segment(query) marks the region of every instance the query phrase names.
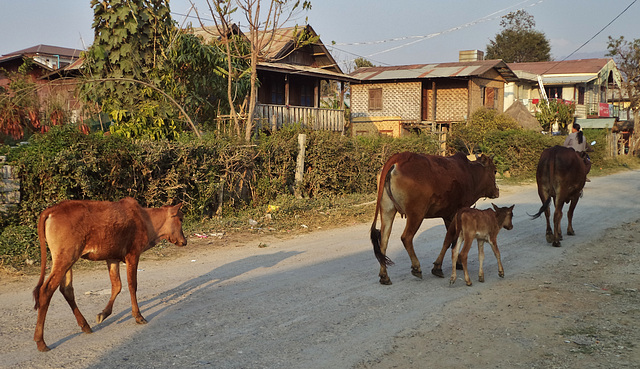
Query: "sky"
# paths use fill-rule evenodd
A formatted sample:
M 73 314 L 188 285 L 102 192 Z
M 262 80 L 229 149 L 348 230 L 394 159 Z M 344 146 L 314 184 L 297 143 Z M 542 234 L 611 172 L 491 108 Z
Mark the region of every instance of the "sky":
M 311 0 L 312 7 L 310 11 L 296 13 L 291 24 L 310 24 L 345 73 L 354 69 L 353 59 L 361 56 L 376 65 L 407 65 L 458 61 L 458 53 L 462 50 L 485 50 L 488 43 L 501 31 L 500 18 L 508 13 L 522 8 L 533 16 L 536 23 L 535 29 L 544 33 L 550 42 L 552 60 L 606 57 L 608 36 L 640 40 L 640 0 L 517 0 L 327 0 Z M 42 44 L 80 49 L 86 49 L 93 41 L 93 14 L 89 0 L 0 0 L 0 55 Z M 169 4 L 175 20 L 180 24 L 192 23 L 199 26 L 197 19 L 184 17 L 192 6 L 190 0 L 171 0 Z M 206 0 L 192 0 L 207 26 L 211 24 Z M 243 16 L 235 20 L 242 25 L 247 23 Z

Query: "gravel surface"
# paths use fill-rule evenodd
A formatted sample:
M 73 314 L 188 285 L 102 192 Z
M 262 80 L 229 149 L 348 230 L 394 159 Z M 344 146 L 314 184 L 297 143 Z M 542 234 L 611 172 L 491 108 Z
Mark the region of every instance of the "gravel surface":
M 499 206 L 515 205 L 512 231 L 501 230 L 498 239 L 506 276 L 499 279 L 494 255 L 485 247 L 485 283 L 477 282 L 477 250 L 474 245 L 468 259 L 473 286 L 467 288 L 460 272 L 454 285 L 429 273 L 446 233 L 441 220 L 425 220 L 414 241 L 424 274 L 422 281 L 410 275 L 410 261 L 400 241 L 404 220 L 397 217 L 388 253 L 396 264 L 388 270 L 393 286 L 378 284 L 378 267 L 369 238 L 370 223 L 313 233 L 284 240 L 267 237 L 231 246 L 225 238 L 192 239 L 185 250 L 169 260 L 142 259 L 138 276 L 138 301 L 147 325 L 135 325 L 126 287 L 116 301 L 113 315 L 93 327 L 94 334 L 82 334 L 60 292 L 54 295 L 45 326 L 45 339 L 52 351 L 39 353 L 33 340 L 36 317 L 31 292 L 39 277 L 0 277 L 0 367 L 15 368 L 408 368 L 446 368 L 456 366 L 486 368 L 640 368 L 639 293 L 640 170 L 628 172 L 590 180 L 577 207 L 574 222 L 575 236 L 565 236 L 562 248 L 553 248 L 544 239 L 544 217 L 532 221 L 527 214 L 534 214 L 541 205 L 534 185 L 504 188 L 494 203 Z M 110 286 L 106 268 L 73 273 L 77 305 L 91 324 L 107 302 Z M 449 253 L 443 267 L 445 276 L 452 271 Z M 489 208 L 490 201 L 480 201 L 478 208 Z M 562 230 L 566 234 L 566 214 Z

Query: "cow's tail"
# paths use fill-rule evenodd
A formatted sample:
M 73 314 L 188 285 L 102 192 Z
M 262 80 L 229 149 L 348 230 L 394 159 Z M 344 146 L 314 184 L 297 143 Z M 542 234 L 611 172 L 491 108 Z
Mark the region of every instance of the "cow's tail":
M 41 255 L 41 273 L 40 278 L 33 292 L 34 299 L 35 301 L 34 310 L 38 310 L 40 306 L 39 296 L 40 294 L 40 290 L 44 282 L 45 274 L 46 270 L 47 252 L 46 238 L 45 229 L 45 224 L 49 214 L 45 210 L 41 215 L 38 222 L 37 228 L 40 245 Z
M 532 219 L 537 219 L 545 210 L 549 208 L 552 198 L 550 195 L 545 202 L 543 204 L 537 213 L 533 215 L 529 214 L 527 215 L 531 216 Z
M 385 166 L 382 170 L 378 187 L 378 190 L 376 206 L 373 223 L 371 227 L 370 236 L 376 258 L 381 265 L 389 266 L 394 264 L 391 259 L 382 253 L 380 245 L 381 245 L 381 231 L 376 228 L 377 219 L 378 215 L 381 211 L 381 202 L 384 190 L 386 189 L 390 192 L 390 173 L 393 166 L 389 167 Z

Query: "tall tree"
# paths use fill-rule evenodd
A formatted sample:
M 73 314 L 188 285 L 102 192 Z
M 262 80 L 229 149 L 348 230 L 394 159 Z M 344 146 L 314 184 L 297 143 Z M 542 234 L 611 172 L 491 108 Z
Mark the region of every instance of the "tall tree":
M 608 55 L 613 57 L 623 78 L 622 85 L 622 90 L 626 93 L 630 103 L 629 110 L 633 111 L 634 119 L 634 129 L 633 138 L 630 147 L 630 152 L 637 152 L 640 148 L 640 39 L 636 39 L 629 41 L 622 36 L 616 39 L 609 36 L 608 49 Z
M 157 138 L 175 138 L 181 130 L 177 120 L 178 116 L 174 107 L 166 103 L 166 94 L 159 93 L 158 85 L 161 79 L 160 68 L 172 35 L 176 29 L 170 15 L 168 0 L 91 0 L 91 6 L 94 11 L 94 43 L 85 54 L 85 69 L 88 79 L 83 88 L 83 94 L 86 100 L 97 103 L 104 112 L 108 113 L 115 124 L 111 128 L 112 132 L 131 137 Z
M 534 29 L 535 23 L 533 16 L 523 10 L 519 10 L 503 16 L 500 25 L 503 30 L 494 37 L 486 47 L 486 59 L 501 59 L 506 62 L 510 63 L 515 62 L 532 62 L 547 61 L 551 60 L 550 51 L 550 45 L 544 33 Z
M 225 44 L 230 63 L 231 58 L 243 58 L 249 60 L 250 88 L 246 101 L 246 111 L 244 125 L 244 140 L 250 141 L 254 126 L 254 114 L 258 93 L 257 65 L 259 61 L 263 61 L 269 52 L 273 41 L 279 28 L 290 22 L 293 16 L 301 10 L 307 10 L 311 8 L 311 1 L 304 0 L 207 0 L 211 14 L 218 29 L 219 36 Z M 234 36 L 232 17 L 238 9 L 247 23 L 246 31 L 243 31 L 249 43 L 249 49 L 247 54 L 236 54 L 241 48 L 233 46 Z M 296 48 L 315 42 L 318 38 L 310 37 L 304 32 L 296 32 Z M 228 71 L 230 78 L 243 72 L 236 70 L 230 65 Z M 229 92 L 230 106 L 235 103 L 231 101 L 234 97 Z M 263 3 L 267 6 L 262 7 Z

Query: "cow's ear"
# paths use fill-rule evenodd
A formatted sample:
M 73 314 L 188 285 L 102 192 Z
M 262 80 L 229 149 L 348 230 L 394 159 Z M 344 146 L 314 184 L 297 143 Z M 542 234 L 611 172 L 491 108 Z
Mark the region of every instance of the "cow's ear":
M 510 210 L 514 211 L 513 210 L 515 206 L 515 204 L 514 204 L 510 207 Z
M 498 210 L 498 207 L 493 203 L 490 204 L 493 206 L 494 210 Z

